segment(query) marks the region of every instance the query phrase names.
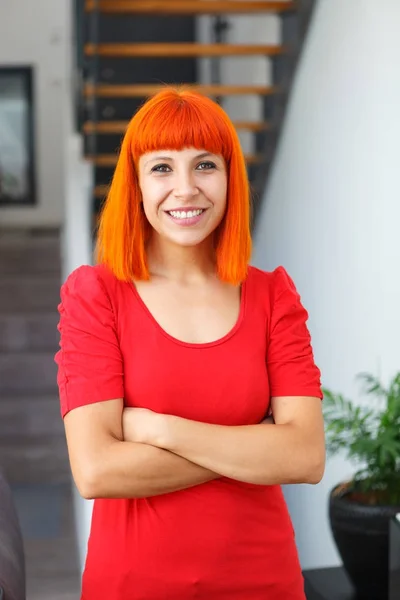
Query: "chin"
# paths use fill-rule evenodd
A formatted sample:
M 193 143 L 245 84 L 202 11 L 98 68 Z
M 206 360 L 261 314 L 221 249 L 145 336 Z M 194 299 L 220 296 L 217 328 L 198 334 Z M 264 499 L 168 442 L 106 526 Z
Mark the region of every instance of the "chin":
M 195 247 L 200 245 L 204 243 L 207 238 L 200 238 L 202 239 L 197 239 L 191 240 L 187 239 L 183 240 L 172 239 L 168 240 L 175 245 L 187 248 Z
M 177 246 L 186 247 L 194 247 L 202 244 L 213 234 L 209 233 L 202 235 L 194 235 L 187 233 L 189 234 L 178 236 L 170 236 L 168 235 L 162 236 L 165 240 Z

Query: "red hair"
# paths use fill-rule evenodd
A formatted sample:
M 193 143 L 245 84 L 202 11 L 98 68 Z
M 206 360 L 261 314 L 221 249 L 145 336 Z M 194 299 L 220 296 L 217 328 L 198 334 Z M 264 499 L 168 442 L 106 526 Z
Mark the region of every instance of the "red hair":
M 131 120 L 124 137 L 109 193 L 100 216 L 97 243 L 97 262 L 108 266 L 118 279 L 127 281 L 134 280 L 146 280 L 150 278 L 147 264 L 145 247 L 151 228 L 141 207 L 141 194 L 137 173 L 137 165 L 140 157 L 145 153 L 163 149 L 180 150 L 189 146 L 222 155 L 226 163 L 228 176 L 227 207 L 223 220 L 217 230 L 216 247 L 216 260 L 217 274 L 222 281 L 237 285 L 245 279 L 251 252 L 250 217 L 250 193 L 245 161 L 236 131 L 228 116 L 218 104 L 196 92 L 183 88 L 165 88 L 145 103 Z

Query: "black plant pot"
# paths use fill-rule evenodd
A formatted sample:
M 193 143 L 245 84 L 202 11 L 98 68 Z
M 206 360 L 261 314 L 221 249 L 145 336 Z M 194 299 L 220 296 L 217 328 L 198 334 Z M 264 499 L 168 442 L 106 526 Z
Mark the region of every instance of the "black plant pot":
M 352 491 L 350 483 L 338 485 L 331 491 L 329 501 L 329 516 L 332 533 L 344 567 L 355 587 L 357 596 L 361 600 L 388 600 L 389 546 L 389 524 L 392 517 L 400 511 L 400 506 L 371 506 L 350 500 L 349 495 Z

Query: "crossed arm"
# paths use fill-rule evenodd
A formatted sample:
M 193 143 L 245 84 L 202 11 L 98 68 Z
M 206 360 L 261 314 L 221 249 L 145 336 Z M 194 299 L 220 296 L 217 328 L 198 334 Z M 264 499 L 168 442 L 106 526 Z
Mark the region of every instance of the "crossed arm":
M 325 463 L 324 430 L 320 399 L 311 397 L 279 397 L 271 400 L 274 423 L 267 421 L 257 425 L 232 427 L 207 424 L 137 408 L 124 410 L 122 398 L 76 408 L 67 414 L 64 420 L 72 472 L 79 491 L 84 498 L 117 498 L 148 497 L 189 488 L 223 476 L 240 481 L 257 484 L 318 483 L 322 477 Z

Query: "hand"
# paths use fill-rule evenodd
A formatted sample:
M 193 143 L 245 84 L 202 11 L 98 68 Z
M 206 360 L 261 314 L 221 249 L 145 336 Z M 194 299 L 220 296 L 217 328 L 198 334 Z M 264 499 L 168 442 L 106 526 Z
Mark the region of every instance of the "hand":
M 160 429 L 162 419 L 163 415 L 157 413 L 147 409 L 141 408 L 124 408 L 122 419 L 124 441 L 143 443 L 153 445 L 151 442 L 157 438 L 157 433 Z

